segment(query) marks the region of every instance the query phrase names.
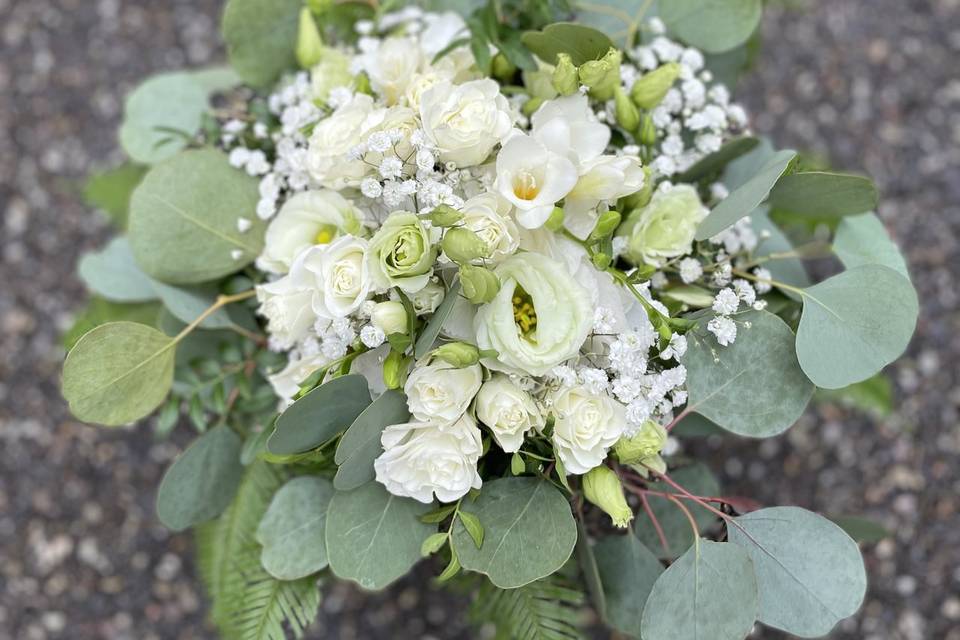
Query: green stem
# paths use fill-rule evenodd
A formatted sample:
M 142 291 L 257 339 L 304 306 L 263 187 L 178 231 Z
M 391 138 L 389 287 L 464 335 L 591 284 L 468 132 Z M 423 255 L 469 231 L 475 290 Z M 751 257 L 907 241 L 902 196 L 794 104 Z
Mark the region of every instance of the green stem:
M 173 344 L 177 344 L 194 330 L 207 318 L 221 308 L 229 304 L 247 299 L 253 297 L 256 293 L 255 289 L 251 289 L 243 292 L 231 295 L 222 295 L 218 296 L 215 302 L 190 323 L 178 334 L 173 339 Z

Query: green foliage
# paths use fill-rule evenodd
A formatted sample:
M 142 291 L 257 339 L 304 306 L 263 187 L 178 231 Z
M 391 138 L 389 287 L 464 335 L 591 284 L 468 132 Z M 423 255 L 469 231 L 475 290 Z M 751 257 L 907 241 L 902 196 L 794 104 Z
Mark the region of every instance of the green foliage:
M 426 355 L 432 348 L 442 329 L 443 325 L 452 313 L 460 288 L 460 280 L 458 279 L 452 283 L 443 300 L 437 308 L 430 320 L 420 333 L 414 347 L 414 356 L 419 359 Z
M 123 120 L 119 133 L 120 143 L 127 155 L 135 161 L 144 164 L 153 164 L 171 157 L 186 146 L 201 125 L 202 116 L 208 105 L 208 91 L 187 72 L 175 72 L 155 75 L 145 81 L 128 95 L 125 103 Z
M 84 254 L 78 264 L 78 273 L 88 290 L 111 301 L 125 303 L 142 302 L 154 300 L 158 297 L 154 289 L 151 279 L 139 269 L 133 256 L 129 243 L 126 238 L 121 236 L 113 238 L 101 251 Z
M 300 9 L 304 6 L 301 0 L 228 0 L 224 11 L 221 28 L 231 65 L 243 81 L 257 88 L 268 88 L 284 71 L 296 69 L 295 50 Z
M 717 175 L 731 162 L 755 149 L 759 143 L 759 139 L 749 136 L 743 136 L 728 141 L 718 150 L 702 158 L 684 172 L 675 177 L 675 182 L 695 183 L 705 178 Z
M 102 210 L 118 229 L 126 229 L 130 199 L 133 191 L 140 182 L 147 171 L 147 167 L 129 162 L 115 168 L 91 175 L 87 180 L 83 189 L 83 198 L 87 205 Z
M 760 239 L 753 254 L 758 258 L 780 255 L 763 261 L 762 266 L 770 271 L 772 278 L 778 282 L 797 287 L 810 286 L 810 280 L 802 260 L 797 257 L 784 255 L 794 251 L 793 244 L 780 228 L 770 218 L 768 205 L 762 205 L 751 213 L 751 223 Z M 785 294 L 796 299 L 798 295 L 789 289 L 782 289 Z
M 694 540 L 692 529 L 685 515 L 674 502 L 665 497 L 650 495 L 646 498 L 650 508 L 661 526 L 668 548 L 664 549 L 663 545 L 650 517 L 643 511 L 638 512 L 634 525 L 634 533 L 644 546 L 661 558 L 672 560 L 687 550 Z M 720 492 L 720 487 L 716 479 L 707 467 L 699 462 L 670 472 L 670 477 L 694 495 L 705 496 L 717 496 Z M 716 522 L 716 516 L 701 506 L 688 501 L 686 505 L 697 523 L 699 533 L 703 533 Z M 668 493 L 676 492 L 671 486 L 663 482 L 653 482 L 648 484 L 651 490 Z
M 625 634 L 639 638 L 643 610 L 654 584 L 664 569 L 657 557 L 634 536 L 629 534 L 607 536 L 595 545 L 594 551 L 605 596 L 606 608 L 604 619 L 609 625 Z
M 812 171 L 792 174 L 782 177 L 771 191 L 769 201 L 772 208 L 794 214 L 818 217 L 830 217 L 854 215 L 870 211 L 876 207 L 878 196 L 876 188 L 870 179 L 860 176 L 836 173 Z
M 759 24 L 761 16 L 762 4 L 761 0 L 670 0 L 659 3 L 659 15 L 671 33 L 687 43 L 708 53 L 718 53 L 728 51 L 747 41 Z
M 128 304 L 116 303 L 96 296 L 91 298 L 86 307 L 75 316 L 73 324 L 64 334 L 62 339 L 65 349 L 70 350 L 83 335 L 96 327 L 109 322 L 125 321 L 138 323 L 150 326 L 154 325 L 161 310 L 160 305 L 152 302 Z
M 501 589 L 486 581 L 477 592 L 471 606 L 469 615 L 474 624 L 491 623 L 496 627 L 496 640 L 578 640 L 584 637 L 579 628 L 579 611 L 584 601 L 583 594 L 568 584 L 557 574 L 514 589 Z
M 844 218 L 838 225 L 832 248 L 838 257 L 849 270 L 865 264 L 879 264 L 890 268 L 909 278 L 906 262 L 899 249 L 890 238 L 881 220 L 873 212 Z
M 879 418 L 888 417 L 893 411 L 893 390 L 890 380 L 882 372 L 878 374 L 861 382 L 835 390 L 818 390 L 815 399 L 825 402 L 835 402 L 864 412 Z
M 155 295 L 159 296 L 165 307 L 174 316 L 183 323 L 189 323 L 196 319 L 209 307 L 214 304 L 219 293 L 216 287 L 211 285 L 188 287 L 177 287 L 157 281 L 151 281 Z M 226 308 L 221 308 L 205 318 L 199 326 L 206 329 L 223 329 L 235 326 Z
M 629 46 L 635 43 L 635 37 L 638 32 L 640 24 L 648 14 L 647 10 L 650 6 L 649 0 L 596 0 L 577 7 L 577 22 L 597 29 L 607 35 L 620 46 Z
M 348 428 L 371 403 L 370 395 L 366 379 L 360 375 L 353 374 L 336 378 L 314 389 L 296 401 L 277 418 L 275 431 L 268 441 L 267 448 L 270 453 L 278 455 L 290 455 L 305 452 L 320 446 Z
M 410 416 L 404 394 L 396 390 L 387 390 L 371 403 L 356 419 L 340 439 L 335 454 L 335 462 L 339 465 L 333 483 L 338 490 L 347 491 L 358 487 L 374 479 L 374 461 L 382 451 L 380 440 L 381 433 L 386 426 L 406 423 Z
M 523 34 L 521 41 L 533 53 L 546 62 L 556 64 L 558 53 L 565 53 L 569 55 L 574 65 L 579 66 L 589 61 L 601 59 L 615 45 L 604 33 L 592 28 L 572 23 L 555 23 L 547 26 L 541 31 L 531 31 Z
M 849 536 L 858 543 L 867 544 L 872 544 L 893 536 L 892 532 L 887 529 L 882 525 L 868 518 L 861 516 L 834 516 L 829 518 Z
M 290 480 L 274 495 L 269 507 L 258 527 L 256 534 L 257 541 L 263 546 L 261 562 L 265 570 L 278 580 L 294 580 L 308 576 L 326 567 L 328 563 L 325 536 L 327 508 L 334 492 L 332 484 L 327 479 L 311 476 L 302 476 Z

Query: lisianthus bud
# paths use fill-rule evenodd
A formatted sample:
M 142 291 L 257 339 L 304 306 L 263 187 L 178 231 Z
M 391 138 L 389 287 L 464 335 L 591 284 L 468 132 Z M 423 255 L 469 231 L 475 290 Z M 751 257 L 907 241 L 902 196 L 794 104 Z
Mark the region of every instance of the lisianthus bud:
M 679 75 L 680 71 L 680 65 L 674 62 L 670 62 L 659 67 L 636 80 L 630 92 L 631 99 L 642 109 L 649 110 L 659 105 Z
M 400 352 L 391 350 L 385 359 L 383 365 L 383 378 L 385 386 L 389 389 L 398 389 L 403 387 L 407 378 L 407 371 L 412 358 L 405 356 Z
M 622 486 L 616 473 L 603 464 L 592 469 L 582 477 L 582 486 L 586 499 L 606 512 L 611 518 L 615 526 L 625 529 L 633 517 L 633 513 L 625 499 Z
M 486 242 L 474 232 L 465 228 L 459 227 L 449 229 L 444 235 L 441 245 L 445 254 L 452 260 L 459 264 L 467 264 L 479 258 L 489 257 L 490 250 Z
M 621 438 L 614 446 L 614 452 L 620 462 L 627 464 L 641 463 L 650 458 L 658 457 L 667 439 L 667 431 L 663 426 L 652 420 L 646 420 L 638 432 L 630 438 Z
M 508 58 L 499 52 L 493 59 L 492 64 L 492 76 L 507 84 L 516 72 L 517 68 Z
M 297 42 L 295 52 L 298 63 L 303 69 L 309 69 L 319 62 L 323 54 L 323 42 L 311 12 L 309 8 L 305 7 L 300 11 Z
M 610 265 L 612 261 L 612 257 L 608 254 L 603 252 L 599 252 L 592 255 L 591 261 L 598 270 L 604 270 Z
M 532 97 L 524 103 L 521 108 L 522 114 L 530 118 L 540 107 L 544 102 L 544 98 Z
M 427 214 L 422 216 L 431 222 L 434 226 L 441 227 L 449 227 L 460 222 L 463 218 L 463 214 L 449 205 L 441 204 L 436 207 Z
M 615 113 L 618 124 L 624 129 L 631 132 L 635 131 L 640 123 L 640 115 L 636 106 L 623 89 L 618 85 L 615 91 L 614 99 L 615 101 Z
M 579 69 L 579 78 L 581 83 L 589 88 L 589 95 L 595 99 L 605 101 L 613 98 L 616 90 L 620 85 L 620 68 L 622 53 L 612 47 L 605 56 L 599 60 L 586 61 Z
M 499 278 L 489 269 L 468 264 L 460 266 L 460 277 L 464 296 L 471 302 L 475 304 L 481 304 L 489 302 L 495 297 L 500 288 Z
M 435 349 L 432 353 L 432 357 L 443 361 L 455 367 L 460 368 L 466 367 L 478 363 L 481 356 L 476 346 L 462 342 L 451 342 L 443 345 Z
M 609 210 L 601 214 L 594 228 L 589 237 L 590 240 L 597 240 L 605 238 L 612 234 L 620 224 L 621 220 L 621 214 L 617 211 L 613 210 Z
M 371 315 L 371 321 L 373 325 L 383 331 L 385 335 L 390 335 L 396 333 L 402 334 L 407 332 L 408 328 L 407 317 L 407 313 L 402 303 L 395 301 L 379 302 L 374 308 Z
M 649 202 L 653 192 L 654 182 L 652 179 L 652 172 L 649 166 L 643 166 L 644 176 L 643 187 L 638 191 L 622 199 L 622 210 L 628 211 L 646 206 Z
M 361 72 L 354 78 L 354 86 L 355 92 L 368 95 L 373 95 L 373 91 L 369 77 L 366 72 Z
M 566 96 L 571 95 L 577 92 L 579 88 L 578 71 L 577 67 L 573 63 L 571 57 L 565 53 L 558 53 L 558 61 L 552 79 L 553 86 L 561 96 Z
M 639 137 L 640 143 L 648 147 L 656 144 L 657 140 L 657 132 L 652 117 L 649 113 L 645 113 L 642 117 L 640 126 Z
M 557 92 L 552 83 L 553 67 L 545 67 L 534 71 L 523 71 L 522 76 L 524 86 L 531 97 L 543 100 L 548 100 L 557 97 Z
M 563 228 L 564 216 L 565 218 L 564 210 L 560 207 L 554 207 L 554 208 L 549 217 L 545 223 L 546 228 L 555 232 L 559 231 Z

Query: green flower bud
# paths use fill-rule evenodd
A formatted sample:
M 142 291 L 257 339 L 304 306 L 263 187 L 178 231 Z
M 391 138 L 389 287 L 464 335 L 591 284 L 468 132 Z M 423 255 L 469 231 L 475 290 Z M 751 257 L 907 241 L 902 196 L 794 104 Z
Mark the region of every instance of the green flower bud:
M 612 260 L 611 256 L 609 254 L 601 252 L 597 252 L 592 257 L 592 262 L 596 268 L 600 270 L 604 270 L 611 264 Z
M 613 98 L 616 90 L 620 85 L 620 68 L 622 53 L 612 47 L 602 59 L 585 62 L 579 69 L 579 78 L 581 83 L 589 88 L 589 95 L 595 99 L 605 101 Z
M 630 438 L 621 438 L 614 446 L 614 453 L 620 462 L 626 464 L 639 463 L 647 459 L 659 456 L 667 439 L 667 431 L 663 426 L 651 420 L 646 420 L 638 432 Z
M 474 232 L 463 227 L 450 228 L 445 234 L 441 243 L 444 253 L 452 260 L 461 265 L 470 263 L 476 259 L 489 257 L 490 249 L 486 242 Z
M 460 275 L 463 293 L 468 300 L 475 304 L 481 304 L 489 302 L 495 297 L 501 287 L 499 278 L 489 269 L 468 264 L 460 266 Z
M 654 186 L 652 178 L 652 170 L 647 166 L 643 166 L 644 178 L 643 187 L 638 191 L 626 197 L 621 200 L 622 205 L 621 209 L 627 211 L 643 207 L 650 201 L 653 191 Z
M 546 228 L 551 231 L 557 232 L 563 229 L 563 224 L 565 215 L 564 210 L 560 207 L 555 207 L 545 223 Z
M 432 353 L 432 357 L 443 361 L 457 368 L 463 368 L 477 363 L 480 359 L 480 352 L 476 346 L 462 342 L 451 342 L 443 345 L 435 349 Z
M 535 71 L 522 71 L 522 78 L 524 86 L 531 97 L 543 100 L 548 100 L 557 97 L 557 92 L 552 83 L 553 67 L 545 67 Z
M 371 323 L 376 327 L 383 331 L 385 335 L 398 334 L 405 334 L 408 330 L 408 318 L 406 310 L 401 302 L 395 301 L 378 302 L 371 313 Z
M 579 89 L 578 71 L 571 58 L 567 53 L 558 53 L 558 61 L 552 77 L 552 85 L 560 95 L 567 96 L 576 93 Z
M 450 227 L 460 222 L 464 217 L 461 212 L 448 205 L 441 204 L 425 215 L 420 216 L 430 221 L 433 226 L 442 227 Z
M 521 108 L 521 112 L 528 117 L 532 116 L 539 108 L 543 103 L 545 99 L 538 97 L 532 97 L 523 104 Z
M 365 72 L 361 72 L 354 78 L 354 88 L 357 93 L 361 93 L 369 95 L 373 95 L 373 91 L 370 82 L 369 77 Z
M 389 389 L 397 389 L 402 388 L 406 380 L 408 368 L 412 359 L 397 351 L 391 350 L 383 364 L 383 378 L 385 386 Z
M 655 108 L 663 99 L 678 77 L 680 72 L 680 65 L 674 62 L 670 62 L 659 67 L 636 80 L 630 92 L 631 99 L 641 108 L 647 110 Z
M 639 134 L 639 142 L 645 146 L 651 147 L 657 143 L 657 132 L 652 117 L 649 113 L 645 113 L 642 118 Z
M 500 52 L 493 58 L 492 65 L 492 76 L 504 83 L 508 83 L 516 73 L 517 67 L 505 56 Z
M 612 210 L 608 210 L 601 214 L 592 232 L 590 233 L 589 240 L 594 241 L 608 237 L 615 231 L 620 224 L 621 220 L 621 215 L 618 211 Z
M 309 8 L 305 7 L 300 11 L 297 42 L 295 52 L 296 58 L 301 68 L 308 69 L 318 63 L 323 55 L 324 48 L 321 36 Z
M 622 88 L 618 85 L 615 91 L 614 99 L 615 101 L 615 113 L 618 124 L 624 129 L 630 132 L 635 131 L 640 123 L 640 115 L 636 106 Z
M 611 518 L 614 525 L 620 528 L 626 528 L 634 515 L 626 501 L 621 483 L 616 473 L 606 466 L 601 465 L 592 469 L 582 477 L 582 486 L 586 499 L 606 512 Z

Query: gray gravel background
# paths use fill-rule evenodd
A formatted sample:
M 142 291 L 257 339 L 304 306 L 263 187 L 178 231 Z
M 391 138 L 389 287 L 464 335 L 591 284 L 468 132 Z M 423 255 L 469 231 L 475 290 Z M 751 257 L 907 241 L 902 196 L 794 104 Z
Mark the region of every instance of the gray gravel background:
M 203 620 L 203 596 L 194 576 L 188 536 L 171 536 L 154 520 L 152 503 L 159 476 L 184 440 L 155 443 L 146 429 L 97 430 L 71 421 L 58 394 L 59 334 L 85 296 L 72 271 L 80 252 L 101 245 L 109 233 L 101 218 L 79 204 L 79 183 L 89 171 L 119 162 L 114 135 L 124 93 L 151 71 L 211 63 L 223 56 L 215 36 L 220 0 L 0 0 L 0 197 L 2 252 L 0 256 L 0 640 L 214 638 Z M 815 150 L 839 167 L 871 173 L 883 191 L 881 214 L 906 250 L 923 307 L 918 333 L 907 356 L 891 369 L 899 397 L 896 415 L 880 423 L 834 408 L 818 407 L 784 438 L 762 442 L 708 443 L 700 446 L 731 492 L 752 495 L 767 504 L 797 504 L 828 513 L 867 513 L 884 522 L 897 536 L 866 551 L 871 587 L 865 608 L 831 637 L 853 640 L 960 640 L 960 430 L 958 426 L 960 335 L 957 282 L 960 272 L 960 87 L 960 0 L 824 0 L 773 6 L 765 16 L 766 55 L 760 69 L 744 83 L 739 94 L 754 115 L 756 130 L 771 134 L 780 145 Z M 364 595 L 342 584 L 329 589 L 313 638 L 467 638 L 460 600 L 426 586 L 427 567 L 385 594 Z M 764 630 L 756 638 L 782 637 Z

